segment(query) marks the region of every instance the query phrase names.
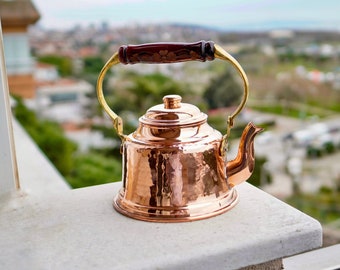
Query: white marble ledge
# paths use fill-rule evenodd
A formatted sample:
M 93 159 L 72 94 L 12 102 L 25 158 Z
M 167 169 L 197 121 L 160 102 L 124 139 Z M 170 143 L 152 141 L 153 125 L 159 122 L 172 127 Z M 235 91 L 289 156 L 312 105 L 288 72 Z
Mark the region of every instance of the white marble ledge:
M 0 264 L 3 269 L 153 269 L 234 269 L 292 255 L 316 248 L 321 246 L 322 232 L 319 222 L 247 183 L 237 186 L 240 196 L 240 203 L 228 213 L 205 220 L 186 223 L 152 223 L 134 220 L 121 215 L 112 209 L 112 199 L 122 184 L 118 182 L 109 184 L 80 189 L 65 191 L 58 194 L 38 196 L 27 195 L 0 202 Z

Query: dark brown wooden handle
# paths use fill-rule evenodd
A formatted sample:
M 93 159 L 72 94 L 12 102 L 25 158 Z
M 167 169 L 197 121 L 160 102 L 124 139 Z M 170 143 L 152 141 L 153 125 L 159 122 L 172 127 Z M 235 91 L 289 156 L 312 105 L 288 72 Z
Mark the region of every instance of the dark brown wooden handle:
M 119 56 L 119 61 L 123 64 L 150 63 L 152 64 L 165 63 L 172 63 L 188 61 L 209 61 L 214 60 L 214 56 L 215 50 L 213 41 L 200 41 L 195 43 L 153 43 L 137 45 L 125 45 L 120 47 L 118 52 Z

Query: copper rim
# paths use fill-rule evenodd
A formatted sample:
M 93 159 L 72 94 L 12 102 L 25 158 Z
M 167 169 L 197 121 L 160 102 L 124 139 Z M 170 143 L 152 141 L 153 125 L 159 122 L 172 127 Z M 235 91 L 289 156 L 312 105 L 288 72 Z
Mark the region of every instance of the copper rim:
M 230 210 L 238 203 L 239 197 L 236 190 L 232 189 L 221 197 L 200 203 L 196 203 L 181 207 L 168 206 L 160 207 L 145 206 L 136 204 L 124 198 L 124 190 L 123 187 L 113 200 L 113 206 L 119 213 L 132 218 L 144 221 L 166 223 L 186 222 L 205 219 L 222 214 Z

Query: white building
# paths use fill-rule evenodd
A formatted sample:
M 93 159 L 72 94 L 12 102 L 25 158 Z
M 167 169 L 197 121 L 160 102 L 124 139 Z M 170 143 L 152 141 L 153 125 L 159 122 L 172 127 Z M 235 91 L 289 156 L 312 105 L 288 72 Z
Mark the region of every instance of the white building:
M 36 110 L 41 117 L 54 120 L 60 123 L 72 123 L 76 125 L 83 123 L 86 119 L 86 107 L 89 103 L 89 98 L 86 96 L 94 91 L 93 86 L 89 83 L 83 80 L 59 78 L 57 70 L 53 65 L 44 64 L 38 63 L 34 75 L 37 82 L 37 88 L 35 101 L 36 103 Z

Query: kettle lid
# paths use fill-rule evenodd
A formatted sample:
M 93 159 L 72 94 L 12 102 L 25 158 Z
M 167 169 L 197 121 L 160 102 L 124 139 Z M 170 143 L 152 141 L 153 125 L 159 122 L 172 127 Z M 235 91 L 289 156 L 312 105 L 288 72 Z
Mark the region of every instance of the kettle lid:
M 145 125 L 158 127 L 162 126 L 175 127 L 185 127 L 196 126 L 206 122 L 207 116 L 206 114 L 202 112 L 195 106 L 191 104 L 181 102 L 182 98 L 178 95 L 167 95 L 163 97 L 163 103 L 152 107 L 146 112 L 147 113 L 138 120 Z

